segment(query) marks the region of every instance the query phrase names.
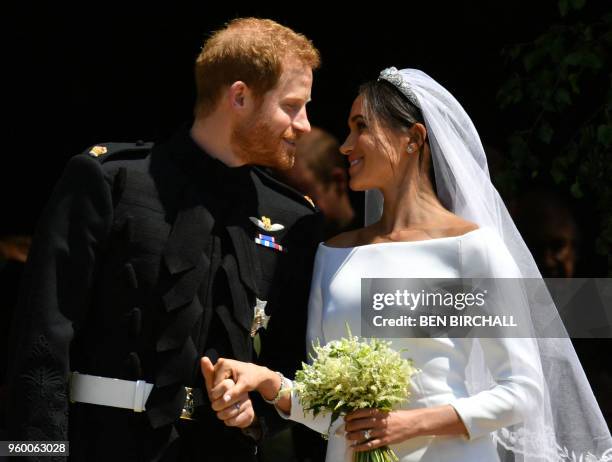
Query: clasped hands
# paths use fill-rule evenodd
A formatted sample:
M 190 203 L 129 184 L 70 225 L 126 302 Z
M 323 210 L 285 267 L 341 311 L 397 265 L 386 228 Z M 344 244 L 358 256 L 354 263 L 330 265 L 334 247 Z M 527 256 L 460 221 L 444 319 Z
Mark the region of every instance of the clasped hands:
M 269 369 L 255 364 L 222 358 L 213 366 L 208 357 L 202 357 L 201 367 L 212 408 L 227 426 L 245 428 L 253 424 L 256 418 L 248 392 L 257 390 L 266 400 L 272 400 L 277 394 L 280 387 L 280 377 Z M 365 451 L 378 447 L 396 443 L 424 434 L 422 424 L 432 420 L 429 415 L 439 422 L 434 426 L 442 434 L 455 434 L 465 432 L 465 427 L 459 422 L 460 428 L 457 428 L 457 416 L 450 406 L 441 406 L 434 409 L 397 410 L 389 412 L 385 412 L 374 409 L 362 409 L 353 412 L 344 417 L 345 421 L 346 436 L 355 451 Z M 289 396 L 284 403 L 280 402 L 276 406 L 287 413 L 291 407 Z
M 264 367 L 253 364 L 222 358 L 213 365 L 209 358 L 203 357 L 201 361 L 201 368 L 212 409 L 216 412 L 218 418 L 224 422 L 226 426 L 245 428 L 253 424 L 256 418 L 254 410 L 248 392 L 257 390 L 265 399 L 272 399 L 280 387 L 280 379 L 277 374 Z
M 219 359 L 214 366 L 208 357 L 203 357 L 201 360 L 201 368 L 205 381 L 206 390 L 211 404 L 212 409 L 216 412 L 218 418 L 223 421 L 226 426 L 242 428 L 246 428 L 253 424 L 255 417 L 253 406 L 248 394 L 248 390 L 237 386 L 238 379 L 232 370 L 227 368 L 225 362 L 231 360 Z
M 266 399 L 271 400 L 277 394 L 280 387 L 280 379 L 277 374 L 265 367 L 224 358 L 219 359 L 214 366 L 206 356 L 200 362 L 212 408 L 227 426 L 245 428 L 252 424 L 255 418 L 252 404 L 248 394 L 249 391 L 257 391 Z M 356 451 L 362 451 L 397 442 L 415 436 L 416 414 L 412 411 L 381 412 L 375 409 L 362 409 L 346 416 L 346 437 Z

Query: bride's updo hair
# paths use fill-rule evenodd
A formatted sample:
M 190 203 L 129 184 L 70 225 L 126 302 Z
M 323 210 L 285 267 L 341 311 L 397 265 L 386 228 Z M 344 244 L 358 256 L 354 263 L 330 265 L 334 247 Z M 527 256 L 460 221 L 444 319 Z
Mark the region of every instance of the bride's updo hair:
M 359 92 L 363 98 L 363 108 L 367 119 L 375 119 L 377 123 L 384 127 L 399 130 L 410 128 L 415 123 L 420 123 L 424 125 L 424 120 L 420 109 L 413 104 L 393 85 L 385 80 L 378 80 L 365 83 L 360 87 Z
M 359 88 L 359 93 L 362 97 L 362 109 L 367 124 L 373 127 L 379 136 L 385 136 L 385 130 L 405 132 L 416 123 L 425 124 L 421 110 L 416 106 L 392 84 L 384 79 L 365 83 Z M 426 173 L 435 193 L 436 187 L 434 170 L 432 166 L 430 150 L 427 139 L 419 152 L 419 168 Z M 381 149 L 385 145 L 381 143 Z M 427 149 L 424 148 L 427 143 Z

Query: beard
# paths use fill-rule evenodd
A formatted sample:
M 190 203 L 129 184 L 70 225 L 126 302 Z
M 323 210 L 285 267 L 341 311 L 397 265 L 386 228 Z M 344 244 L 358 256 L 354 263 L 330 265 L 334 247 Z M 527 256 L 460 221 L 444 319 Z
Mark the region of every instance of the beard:
M 246 121 L 238 123 L 233 129 L 231 134 L 230 143 L 232 150 L 238 157 L 246 162 L 246 164 L 264 166 L 283 170 L 291 168 L 294 163 L 296 149 L 285 142 L 284 138 L 296 142 L 297 136 L 290 127 L 280 135 L 273 130 L 270 125 L 261 119 L 261 114 L 255 114 Z

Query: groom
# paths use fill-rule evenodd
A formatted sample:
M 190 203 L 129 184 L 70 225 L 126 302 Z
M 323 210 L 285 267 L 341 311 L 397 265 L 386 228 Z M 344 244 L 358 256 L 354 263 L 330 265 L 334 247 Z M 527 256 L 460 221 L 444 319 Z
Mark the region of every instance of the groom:
M 320 216 L 308 200 L 267 174 L 266 168 L 291 168 L 298 138 L 311 130 L 305 107 L 310 98 L 313 70 L 319 66 L 319 54 L 307 38 L 270 20 L 237 19 L 209 38 L 196 62 L 197 97 L 194 122 L 163 145 L 116 143 L 95 146 L 70 160 L 39 224 L 25 275 L 23 297 L 13 329 L 11 368 L 9 374 L 9 439 L 25 441 L 69 441 L 71 460 L 255 461 L 256 443 L 280 420 L 269 406 L 260 406 L 242 395 L 235 420 L 223 424 L 209 406 L 198 363 L 202 354 L 264 364 L 287 373 L 296 370 L 305 355 L 306 306 L 315 247 L 319 239 Z

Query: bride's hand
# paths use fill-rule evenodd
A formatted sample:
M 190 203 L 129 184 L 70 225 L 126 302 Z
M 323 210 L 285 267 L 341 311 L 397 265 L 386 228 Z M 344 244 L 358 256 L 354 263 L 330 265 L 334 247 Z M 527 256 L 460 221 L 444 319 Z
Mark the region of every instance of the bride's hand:
M 251 401 L 247 392 L 242 394 L 233 396 L 229 401 L 221 400 L 212 401 L 212 407 L 216 412 L 217 418 L 223 421 L 226 426 L 242 428 L 248 428 L 255 420 L 255 412 Z M 217 386 L 222 388 L 223 392 L 234 387 L 234 381 L 227 379 Z
M 399 443 L 408 439 L 418 436 L 420 432 L 419 419 L 420 410 L 398 410 L 387 412 L 376 409 L 361 409 L 345 415 L 346 437 L 352 445 L 354 451 L 365 451 L 380 447 Z
M 241 396 L 251 391 L 257 391 L 266 399 L 270 400 L 275 397 L 281 385 L 279 376 L 268 368 L 254 364 L 235 360 L 222 358 L 213 366 L 209 358 L 203 357 L 201 361 L 202 372 L 204 376 L 208 393 L 213 409 L 218 412 L 230 407 Z M 231 388 L 223 384 L 226 379 L 230 379 L 235 383 Z
M 215 373 L 215 368 L 208 358 L 202 358 L 201 366 L 204 377 L 209 398 L 211 402 L 211 406 L 216 413 L 217 417 L 224 422 L 226 426 L 245 428 L 249 427 L 255 420 L 255 413 L 251 401 L 247 392 L 239 393 L 235 393 L 229 399 L 225 399 L 229 392 L 235 388 L 235 382 L 225 371 L 220 369 L 218 374 Z
M 358 451 L 364 451 L 387 445 L 399 443 L 418 436 L 433 435 L 439 435 L 468 436 L 468 431 L 454 407 L 450 405 L 442 405 L 426 408 L 407 410 L 397 410 L 386 412 L 375 409 L 365 409 L 354 411 L 345 417 L 346 438 L 354 443 L 353 450 Z

